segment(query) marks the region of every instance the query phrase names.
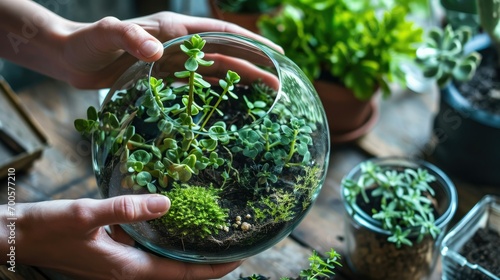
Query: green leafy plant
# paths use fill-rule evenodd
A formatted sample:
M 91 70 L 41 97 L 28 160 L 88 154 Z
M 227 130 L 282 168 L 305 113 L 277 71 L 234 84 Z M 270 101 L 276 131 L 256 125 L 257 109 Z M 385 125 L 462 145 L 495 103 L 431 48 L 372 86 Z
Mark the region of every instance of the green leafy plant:
M 372 208 L 372 217 L 381 222 L 382 228 L 390 231 L 392 235 L 387 240 L 393 242 L 398 248 L 404 244 L 412 247 L 413 243 L 409 237 L 413 229 L 418 229 L 418 233 L 417 242 L 419 242 L 427 235 L 431 235 L 434 239 L 440 233 L 440 229 L 435 225 L 435 218 L 433 212 L 433 201 L 434 191 L 430 185 L 431 182 L 435 181 L 435 177 L 429 173 L 424 169 L 413 169 L 407 168 L 403 170 L 393 169 L 383 169 L 370 161 L 361 164 L 361 173 L 358 180 L 346 179 L 342 180 L 342 186 L 347 190 L 345 198 L 352 207 L 352 209 L 358 209 L 353 205 L 368 204 L 367 208 Z
M 447 25 L 443 30 L 439 28 L 434 28 L 430 30 L 423 45 L 417 51 L 417 59 L 418 65 L 422 67 L 424 76 L 428 78 L 436 79 L 439 86 L 443 87 L 452 79 L 459 81 L 467 81 L 471 79 L 481 61 L 481 56 L 478 52 L 464 53 L 464 46 L 470 39 L 472 35 L 472 31 L 471 27 L 465 25 L 452 29 L 451 25 Z M 492 0 L 478 0 L 474 2 L 460 3 L 453 1 L 443 1 L 443 5 L 451 9 L 456 10 L 466 9 L 478 13 L 480 26 L 490 37 L 497 53 L 500 54 L 500 16 L 498 12 L 500 9 L 500 2 Z
M 385 96 L 389 96 L 391 91 L 388 84 L 391 80 L 403 83 L 403 75 L 398 66 L 402 61 L 415 59 L 416 43 L 421 41 L 422 29 L 418 27 L 411 21 L 406 19 L 407 9 L 402 5 L 394 5 L 380 15 L 369 6 L 361 10 L 352 5 L 350 1 L 342 1 L 324 0 L 320 1 L 300 0 L 288 1 L 288 3 L 277 16 L 263 16 L 259 21 L 259 27 L 263 35 L 284 47 L 286 55 L 301 67 L 311 80 L 328 77 L 352 90 L 358 99 L 368 100 L 379 87 Z
M 492 43 L 496 50 L 496 53 L 500 54 L 500 14 L 499 15 L 500 6 L 500 2 L 493 0 L 476 0 L 477 10 L 479 17 L 480 25 L 484 31 L 488 34 L 492 41 Z M 499 56 L 498 63 L 500 66 L 500 55 Z
M 293 279 L 300 280 L 310 280 L 329 279 L 335 275 L 335 268 L 341 266 L 339 261 L 340 255 L 332 248 L 330 251 L 325 253 L 326 257 L 319 256 L 317 252 L 314 250 L 309 258 L 309 268 L 301 271 L 298 277 L 293 278 L 287 277 L 281 277 L 280 280 L 289 280 Z M 270 278 L 258 274 L 254 274 L 245 278 L 240 276 L 239 280 L 266 280 Z
M 208 239 L 220 245 L 221 241 L 213 236 L 236 243 L 243 236 L 242 231 L 252 235 L 252 225 L 262 226 L 289 222 L 311 203 L 312 195 L 307 189 L 316 190 L 320 185 L 321 169 L 312 163 L 313 135 L 318 128 L 309 115 L 301 112 L 292 112 L 293 107 L 274 102 L 277 95 L 276 90 L 266 85 L 258 78 L 249 84 L 240 85 L 242 77 L 232 70 L 227 70 L 222 79 L 206 79 L 202 74 L 215 63 L 205 58 L 204 48 L 206 41 L 196 33 L 181 44 L 180 49 L 185 57 L 182 70 L 172 74 L 178 81 L 160 79 L 153 76 L 139 81 L 131 88 L 119 93 L 98 112 L 93 106 L 87 110 L 87 119 L 75 119 L 75 128 L 84 135 L 93 137 L 97 149 L 106 149 L 107 158 L 99 159 L 109 167 L 104 171 L 114 175 L 118 168 L 122 188 L 133 193 L 147 192 L 164 194 L 172 200 L 172 206 L 167 214 L 151 223 L 170 236 L 180 238 L 183 245 L 185 240 Z M 242 212 L 255 214 L 255 218 L 247 218 L 245 226 L 228 227 Z M 299 178 L 300 192 L 288 181 Z M 223 191 L 229 198 L 220 198 Z M 229 237 L 236 231 L 237 238 Z M 278 113 L 270 113 L 271 108 Z M 232 204 L 231 199 L 239 201 Z
M 255 220 L 260 221 L 269 219 L 276 223 L 289 221 L 293 218 L 294 212 L 295 203 L 293 194 L 279 190 L 273 194 L 269 196 L 264 196 L 259 200 L 255 202 L 249 202 L 249 205 L 255 214 Z
M 224 11 L 238 13 L 254 13 L 265 12 L 277 7 L 282 2 L 278 0 L 214 0 L 220 8 Z

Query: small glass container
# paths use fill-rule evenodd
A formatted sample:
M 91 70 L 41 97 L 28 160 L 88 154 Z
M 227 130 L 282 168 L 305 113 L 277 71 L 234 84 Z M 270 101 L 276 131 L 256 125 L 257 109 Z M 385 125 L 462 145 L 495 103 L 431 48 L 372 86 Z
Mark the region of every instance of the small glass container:
M 475 279 L 491 279 L 500 280 L 500 274 L 490 271 L 483 266 L 489 262 L 497 262 L 496 268 L 500 267 L 498 264 L 500 260 L 497 255 L 497 259 L 484 258 L 474 261 L 467 258 L 467 254 L 474 258 L 474 252 L 471 250 L 464 252 L 463 248 L 468 241 L 472 239 L 479 230 L 484 232 L 493 231 L 498 237 L 500 233 L 500 197 L 491 195 L 487 195 L 480 200 L 446 235 L 441 246 L 441 255 L 443 271 L 442 280 Z M 489 238 L 478 237 L 484 240 Z M 499 244 L 497 239 L 496 244 Z
M 352 207 L 347 201 L 347 189 L 342 188 L 341 192 L 346 212 L 345 224 L 346 260 L 351 270 L 362 279 L 428 279 L 432 273 L 439 256 L 439 246 L 444 236 L 445 231 L 456 210 L 457 204 L 457 194 L 453 182 L 447 177 L 445 173 L 435 166 L 425 161 L 396 157 L 370 159 L 370 161 L 379 166 L 384 170 L 398 170 L 424 168 L 437 179 L 429 184 L 435 192 L 435 197 L 438 207 L 435 225 L 441 230 L 435 240 L 429 235 L 425 236 L 421 242 L 416 241 L 419 231 L 416 227 L 408 237 L 412 242 L 412 246 L 403 245 L 398 249 L 395 244 L 386 240 L 393 234 L 382 228 L 381 222 L 372 218 L 371 213 L 365 213 L 356 203 Z M 344 178 L 357 181 L 361 173 L 361 164 L 357 164 Z

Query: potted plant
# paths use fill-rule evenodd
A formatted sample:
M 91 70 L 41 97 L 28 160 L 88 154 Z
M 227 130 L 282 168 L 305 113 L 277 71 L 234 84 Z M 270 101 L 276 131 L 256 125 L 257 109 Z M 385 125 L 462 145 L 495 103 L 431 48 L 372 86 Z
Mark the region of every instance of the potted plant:
M 440 4 L 444 11 L 444 20 L 446 24 L 450 24 L 453 28 L 458 28 L 465 25 L 470 27 L 473 31 L 474 35 L 478 31 L 479 27 L 479 20 L 477 14 L 477 9 L 475 1 L 463 0 L 440 0 Z
M 331 251 L 325 253 L 326 257 L 319 256 L 317 252 L 314 250 L 309 258 L 309 268 L 301 270 L 298 276 L 293 278 L 287 277 L 281 277 L 280 280 L 309 280 L 332 279 L 335 275 L 335 268 L 341 266 L 340 261 L 340 255 L 333 249 L 329 250 Z M 239 280 L 267 280 L 271 279 L 263 275 L 258 274 L 254 274 L 246 277 L 240 276 Z
M 328 129 L 321 103 L 311 84 L 296 65 L 281 54 L 253 40 L 226 33 L 205 33 L 180 38 L 164 43 L 164 57 L 152 64 L 138 62 L 128 69 L 111 89 L 99 111 L 92 107 L 88 111 L 88 118 L 75 120 L 76 130 L 92 136 L 94 168 L 100 192 L 105 197 L 129 194 L 156 193 L 167 195 L 171 201 L 171 208 L 162 218 L 146 222 L 121 225 L 139 244 L 163 256 L 185 261 L 211 263 L 235 261 L 256 254 L 275 244 L 288 235 L 309 210 L 323 183 L 328 165 L 329 147 Z
M 341 193 L 346 212 L 346 250 L 345 257 L 349 266 L 353 272 L 364 279 L 424 279 L 431 274 L 439 254 L 439 246 L 445 231 L 455 212 L 457 204 L 457 195 L 454 185 L 446 175 L 434 165 L 424 161 L 390 157 L 388 158 L 376 158 L 360 163 L 345 176 L 341 184 Z
M 403 82 L 403 76 L 398 66 L 402 61 L 413 60 L 415 56 L 416 44 L 421 41 L 422 29 L 407 18 L 408 9 L 404 6 L 397 4 L 383 11 L 376 11 L 373 4 L 357 6 L 350 1 L 321 1 L 291 0 L 273 17 L 264 15 L 259 20 L 258 25 L 262 34 L 284 48 L 286 55 L 298 64 L 314 84 L 326 110 L 329 121 L 332 142 L 337 143 L 351 141 L 366 133 L 376 120 L 378 110 L 374 97 L 380 89 L 384 98 L 391 94 L 390 81 Z
M 498 84 L 499 54 L 498 48 L 500 37 L 497 31 L 499 22 L 498 13 L 500 6 L 498 2 L 487 0 L 477 1 L 480 24 L 485 33 L 475 36 L 467 46 L 466 53 L 478 52 L 482 57 L 481 62 L 471 79 L 467 82 L 455 81 L 450 82 L 441 91 L 440 108 L 434 120 L 435 147 L 432 156 L 443 169 L 462 178 L 475 183 L 496 185 L 500 183 L 500 174 L 497 169 L 500 164 L 500 150 L 498 146 L 500 139 L 500 97 Z
M 282 3 L 280 0 L 208 0 L 212 16 L 216 18 L 236 24 L 256 33 L 259 32 L 257 25 L 258 18 L 264 14 L 274 14 L 279 8 Z
M 443 279 L 500 279 L 500 197 L 491 195 L 487 195 L 480 200 L 446 235 L 441 246 L 441 253 L 443 272 Z

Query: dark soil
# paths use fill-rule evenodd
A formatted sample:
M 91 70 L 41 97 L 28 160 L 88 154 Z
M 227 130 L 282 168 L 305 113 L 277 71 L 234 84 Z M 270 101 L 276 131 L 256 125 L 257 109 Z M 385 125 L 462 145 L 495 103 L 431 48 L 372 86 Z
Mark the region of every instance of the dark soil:
M 484 228 L 480 228 L 469 241 L 467 241 L 460 252 L 469 262 L 477 264 L 481 266 L 498 277 L 500 277 L 500 234 L 492 229 Z M 469 269 L 468 267 L 460 267 L 458 272 L 456 275 L 460 277 L 456 280 L 474 280 L 476 279 L 480 280 L 484 279 L 487 280 L 492 279 L 477 271 Z
M 301 217 L 306 211 L 301 206 L 305 197 L 297 197 L 297 206 L 294 208 L 295 218 L 287 222 L 276 222 L 270 221 L 257 223 L 253 218 L 243 220 L 253 225 L 250 231 L 244 231 L 230 227 L 229 232 L 220 231 L 208 238 L 201 239 L 197 238 L 192 239 L 173 236 L 168 232 L 164 225 L 156 220 L 152 220 L 148 222 L 144 222 L 128 224 L 133 230 L 143 236 L 141 241 L 152 242 L 157 246 L 172 252 L 189 252 L 208 257 L 216 256 L 222 254 L 227 255 L 238 254 L 249 250 L 253 250 L 263 247 L 267 247 L 285 234 L 285 231 L 295 223 L 297 217 Z M 138 191 L 121 188 L 121 174 L 119 170 L 119 158 L 115 157 L 108 157 L 106 166 L 103 170 L 103 174 L 98 179 L 98 184 L 104 197 L 113 197 L 119 195 L 148 193 L 144 188 Z M 243 217 L 248 213 L 254 214 L 246 205 L 246 200 L 256 199 L 244 189 L 240 187 L 239 191 L 232 193 L 226 191 L 222 197 L 220 202 L 225 208 L 229 209 L 229 216 L 232 217 L 239 215 Z M 293 187 L 293 184 L 278 181 L 284 184 L 280 187 Z M 203 170 L 198 176 L 202 179 L 205 175 Z M 228 219 L 227 223 L 233 223 L 234 221 Z M 235 161 L 245 162 L 241 158 Z M 195 184 L 203 184 L 200 182 L 196 182 Z
M 433 256 L 435 249 L 435 240 L 429 235 L 425 236 L 422 241 L 418 242 L 414 233 L 409 238 L 412 242 L 414 246 L 408 246 L 404 245 L 399 248 L 393 243 L 387 241 L 388 236 L 381 234 L 375 232 L 362 226 L 356 226 L 351 229 L 353 236 L 347 238 L 354 238 L 355 248 L 351 249 L 350 263 L 357 269 L 356 273 L 362 275 L 364 279 L 398 280 L 403 279 L 409 280 L 414 279 L 424 279 L 431 273 L 434 266 L 434 260 Z M 380 211 L 381 197 L 375 197 L 371 196 L 372 189 L 368 189 L 367 194 L 370 200 L 367 204 L 360 196 L 356 202 L 361 209 L 371 217 L 372 209 Z M 432 196 L 428 197 L 434 202 L 433 213 L 436 218 L 440 215 L 437 210 L 437 202 Z M 349 223 L 349 227 L 354 226 Z M 437 183 L 431 183 L 432 186 Z
M 500 115 L 500 69 L 498 63 L 498 55 L 491 47 L 480 52 L 482 56 L 482 60 L 475 74 L 471 80 L 465 83 L 457 84 L 457 88 L 462 94 L 471 104 L 473 108 L 486 111 L 496 115 Z
M 260 249 L 269 247 L 283 237 L 287 232 L 306 212 L 310 205 L 310 197 L 307 193 L 294 192 L 297 183 L 297 175 L 305 175 L 302 167 L 290 167 L 285 170 L 273 171 L 279 173 L 280 177 L 278 181 L 268 185 L 259 182 L 258 172 L 263 168 L 259 157 L 253 158 L 245 156 L 241 153 L 229 153 L 230 149 L 221 145 L 215 150 L 219 157 L 231 159 L 232 168 L 228 175 L 238 179 L 225 182 L 221 173 L 226 170 L 222 168 L 208 168 L 200 171 L 188 181 L 191 186 L 205 186 L 211 183 L 215 186 L 225 186 L 219 202 L 220 206 L 228 210 L 229 217 L 227 221 L 228 229 L 214 232 L 208 237 L 200 237 L 195 234 L 182 236 L 171 233 L 159 220 L 131 224 L 127 227 L 142 238 L 137 242 L 152 244 L 173 254 L 177 252 L 212 258 L 222 255 L 240 255 Z M 140 90 L 131 89 L 107 109 L 121 120 L 126 113 L 133 117 L 132 124 L 135 128 L 135 132 L 144 138 L 145 144 L 159 139 L 163 140 L 156 123 L 148 123 L 145 119 L 145 114 L 130 104 L 140 104 L 141 99 L 145 96 Z M 255 214 L 248 202 L 257 202 L 267 196 L 271 197 L 278 189 L 294 195 L 293 205 L 290 210 L 293 216 L 290 220 L 278 221 L 272 219 L 262 220 L 254 220 Z M 146 189 L 134 190 L 122 187 L 123 171 L 120 170 L 120 156 L 111 153 L 107 155 L 98 178 L 99 187 L 104 197 L 112 197 L 117 195 L 147 193 Z M 233 123 L 239 128 L 254 122 L 255 116 L 249 116 L 240 97 L 237 101 L 229 100 L 221 104 L 218 108 L 227 113 L 222 117 L 215 113 L 209 125 L 213 122 L 223 120 L 229 128 Z M 236 94 L 248 96 L 248 101 L 253 102 L 259 100 L 271 104 L 275 97 L 276 92 L 268 87 L 254 86 L 237 87 L 232 91 Z M 244 230 L 236 224 L 235 217 L 244 217 L 248 215 L 249 218 L 242 218 L 241 222 L 248 222 L 252 228 Z M 169 107 L 180 101 L 177 99 L 163 105 Z M 300 156 L 294 155 L 291 162 L 300 162 Z M 158 191 L 170 191 L 171 185 L 164 189 L 158 187 Z M 267 115 L 273 120 L 280 117 L 275 114 Z M 255 207 L 268 209 L 264 205 L 258 204 Z M 199 104 L 204 103 L 195 98 Z
M 357 269 L 356 273 L 360 275 L 361 279 L 373 279 L 388 280 L 392 279 L 397 280 L 404 279 L 408 280 L 415 279 L 425 279 L 430 273 L 433 266 L 433 259 L 432 257 L 434 249 L 434 240 L 429 236 L 425 237 L 422 241 L 418 243 L 413 239 L 414 246 L 402 246 L 398 249 L 395 244 L 387 241 L 387 236 L 379 234 L 362 227 L 353 230 L 356 248 L 352 249 L 350 261 Z

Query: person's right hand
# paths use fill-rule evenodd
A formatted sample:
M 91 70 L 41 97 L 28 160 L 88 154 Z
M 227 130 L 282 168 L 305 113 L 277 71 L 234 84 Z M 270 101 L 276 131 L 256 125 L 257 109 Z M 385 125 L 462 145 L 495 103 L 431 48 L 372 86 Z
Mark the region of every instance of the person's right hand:
M 245 36 L 261 42 L 283 53 L 283 49 L 269 40 L 232 23 L 209 18 L 189 16 L 170 12 L 160 12 L 151 15 L 122 21 L 112 17 L 108 17 L 92 23 L 69 23 L 67 29 L 71 31 L 63 37 L 62 52 L 60 57 L 64 62 L 65 71 L 58 73 L 62 79 L 79 88 L 97 88 L 108 87 L 134 62 L 138 59 L 149 62 L 157 61 L 163 53 L 162 42 L 186 35 L 204 32 L 226 32 Z
M 143 221 L 158 218 L 167 212 L 170 206 L 170 201 L 163 195 L 129 195 L 100 200 L 90 199 L 66 200 L 58 200 L 35 203 L 16 203 L 16 263 L 53 269 L 78 279 L 200 279 L 219 278 L 235 269 L 241 263 L 235 262 L 226 264 L 208 265 L 185 263 L 159 257 L 118 241 L 124 240 L 123 236 L 113 239 L 102 226 Z M 2 225 L 0 231 L 0 235 L 6 244 L 8 233 L 6 225 Z M 6 205 L 0 207 L 0 213 L 7 213 Z M 1 258 L 5 265 L 6 253 Z M 1 221 L 8 221 L 5 217 Z

